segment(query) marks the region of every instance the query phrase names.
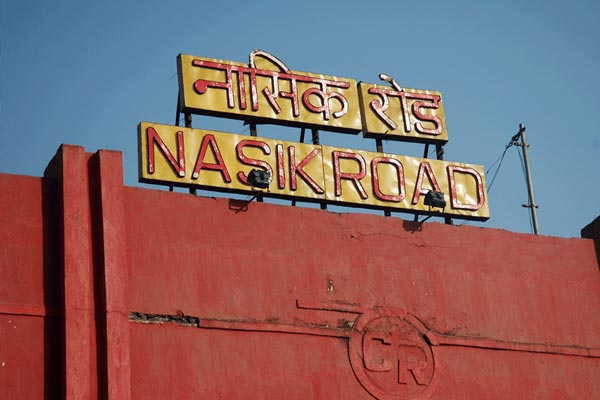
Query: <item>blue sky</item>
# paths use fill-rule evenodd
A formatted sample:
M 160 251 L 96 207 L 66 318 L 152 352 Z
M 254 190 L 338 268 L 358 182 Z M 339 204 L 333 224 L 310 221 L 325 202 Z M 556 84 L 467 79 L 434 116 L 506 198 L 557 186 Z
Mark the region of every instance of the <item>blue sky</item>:
M 286 63 L 291 69 L 346 77 L 377 84 L 379 72 L 391 74 L 404 87 L 442 91 L 449 138 L 445 155 L 446 160 L 489 166 L 499 157 L 520 123 L 525 124 L 541 234 L 578 238 L 580 229 L 600 214 L 600 127 L 595 119 L 600 109 L 600 25 L 597 21 L 600 5 L 597 1 L 513 1 L 491 2 L 467 1 L 386 1 L 370 2 L 348 1 L 258 2 L 156 1 L 5 1 L 0 1 L 0 172 L 39 176 L 61 143 L 83 145 L 87 151 L 110 149 L 123 151 L 125 184 L 138 186 L 136 126 L 141 121 L 174 124 L 177 90 L 176 55 L 182 53 L 246 63 L 251 49 L 265 49 Z M 531 233 L 528 211 L 520 205 L 527 202 L 527 193 L 517 149 L 510 148 L 489 196 L 491 219 L 474 225 Z M 322 143 L 374 151 L 373 141 L 347 135 L 322 133 Z M 193 126 L 237 133 L 248 132 L 241 122 L 195 116 Z M 421 144 L 384 143 L 387 152 L 404 155 L 422 155 Z M 273 135 L 286 140 L 298 141 L 299 131 L 275 127 Z M 335 211 L 357 212 L 348 207 Z

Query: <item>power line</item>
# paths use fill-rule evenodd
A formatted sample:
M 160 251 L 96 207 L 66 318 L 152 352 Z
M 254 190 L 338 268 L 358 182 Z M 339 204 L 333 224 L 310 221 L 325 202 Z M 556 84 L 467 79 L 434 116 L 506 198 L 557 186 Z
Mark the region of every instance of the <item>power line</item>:
M 524 204 L 523 207 L 530 208 L 529 221 L 531 230 L 535 235 L 539 234 L 536 211 L 537 206 L 534 199 L 527 155 L 527 149 L 528 145 L 525 140 L 525 126 L 520 123 L 518 133 L 513 136 L 498 159 L 487 169 L 486 174 L 489 174 L 495 165 L 498 164 L 493 176 L 488 186 L 488 194 L 489 194 L 501 167 L 506 153 L 510 147 L 515 146 L 522 147 L 523 155 L 519 152 L 518 153 L 522 171 L 528 191 L 528 204 Z M 466 221 L 459 225 L 460 226 L 464 225 L 470 221 Z
M 486 174 L 489 174 L 493 167 L 499 162 L 500 162 L 488 186 L 488 193 L 490 192 L 493 185 L 497 177 L 503 162 L 505 155 L 508 150 L 512 145 L 512 142 L 507 145 L 499 158 L 490 166 L 486 172 Z
M 489 174 L 495 165 L 499 162 L 499 164 L 488 186 L 488 193 L 490 192 L 493 185 L 496 179 L 501 167 L 505 156 L 508 149 L 517 144 L 518 142 L 518 135 L 514 135 L 505 147 L 504 151 L 502 153 L 491 166 L 487 169 L 486 174 Z
M 499 157 L 486 169 L 485 174 L 488 176 L 496 164 L 499 164 L 495 171 L 490 182 L 487 186 L 487 191 L 489 195 L 500 170 L 506 154 L 509 148 L 510 148 L 516 144 L 515 136 L 513 136 Z M 458 226 L 463 226 L 471 221 L 465 221 Z
M 489 183 L 487 187 L 488 196 L 491 191 L 497 177 L 501 168 L 506 154 L 509 149 L 514 146 L 519 146 L 523 145 L 518 141 L 521 139 L 522 131 L 520 130 L 517 134 L 513 135 L 498 158 L 486 169 L 485 174 L 488 176 L 497 164 L 497 166 Z M 524 178 L 526 175 L 525 168 L 525 164 L 521 155 L 519 152 L 517 152 L 519 156 Z M 533 231 L 533 221 L 530 215 L 530 225 Z M 459 225 L 460 226 L 464 225 L 471 221 L 466 221 Z M 526 182 L 527 185 L 527 178 L 525 178 Z

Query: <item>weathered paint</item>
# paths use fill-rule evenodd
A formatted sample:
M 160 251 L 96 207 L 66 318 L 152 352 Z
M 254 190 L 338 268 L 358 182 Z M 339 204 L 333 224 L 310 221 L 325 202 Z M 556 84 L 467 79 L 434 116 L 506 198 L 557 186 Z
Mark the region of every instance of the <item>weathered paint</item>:
M 499 230 L 429 223 L 422 224 L 372 215 L 330 213 L 320 210 L 196 196 L 122 186 L 122 163 L 118 153 L 101 151 L 92 155 L 77 147 L 62 146 L 43 179 L 0 174 L 0 278 L 0 398 L 73 398 L 144 399 L 150 398 L 401 399 L 494 399 L 517 398 L 568 399 L 594 398 L 600 391 L 600 272 L 597 251 L 599 219 L 584 230 L 593 239 L 571 239 L 517 234 Z

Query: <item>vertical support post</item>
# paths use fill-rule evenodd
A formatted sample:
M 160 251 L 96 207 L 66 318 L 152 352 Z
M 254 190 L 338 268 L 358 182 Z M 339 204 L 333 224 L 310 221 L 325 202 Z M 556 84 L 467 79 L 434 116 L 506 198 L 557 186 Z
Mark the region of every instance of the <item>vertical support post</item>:
M 181 105 L 179 93 L 178 92 L 177 100 L 176 111 L 175 122 L 175 126 L 179 126 L 181 110 Z
M 312 144 L 317 145 L 321 144 L 320 143 L 319 131 L 317 129 L 313 129 L 311 130 L 312 136 Z
M 443 145 L 439 144 L 436 144 L 436 156 L 438 160 L 444 160 L 444 149 Z M 447 216 L 443 218 L 445 219 L 444 220 L 445 224 L 449 225 L 453 225 L 453 222 L 451 218 Z
M 539 234 L 539 230 L 536 210 L 537 206 L 535 202 L 533 190 L 527 149 L 528 145 L 526 142 L 525 131 L 526 129 L 522 122 L 519 126 L 519 134 L 521 138 L 521 142 L 520 146 L 522 147 L 523 156 L 525 167 L 527 185 L 528 193 L 528 204 L 523 206 L 530 209 L 532 219 L 534 234 L 537 235 Z
M 181 110 L 181 107 L 180 96 L 178 92 L 177 99 L 176 111 L 175 122 L 175 126 L 179 126 Z M 169 192 L 173 192 L 174 187 L 173 185 L 169 185 Z
M 301 129 L 299 142 L 302 143 L 304 143 L 305 139 L 305 129 L 303 126 Z M 291 203 L 291 205 L 295 207 L 296 205 L 296 200 L 292 200 Z
M 313 129 L 311 130 L 312 136 L 312 141 L 313 145 L 320 145 L 320 140 L 319 133 L 318 129 Z M 321 202 L 320 205 L 320 209 L 323 210 L 327 210 L 327 206 L 326 202 Z
M 382 140 L 381 138 L 377 138 L 375 139 L 376 143 L 376 151 L 379 153 L 384 153 Z M 384 216 L 388 217 L 391 216 L 391 212 L 388 210 L 384 210 Z
M 250 122 L 250 135 L 253 137 L 257 137 L 257 130 L 256 123 L 252 122 Z M 263 202 L 263 196 L 258 194 L 255 196 L 257 202 Z
M 426 158 L 428 157 L 429 149 L 429 143 L 427 143 L 426 145 L 425 143 L 423 157 L 421 158 Z
M 426 143 L 424 147 L 423 156 L 422 158 L 427 158 L 429 153 L 429 143 Z M 419 215 L 417 212 L 414 216 L 414 221 L 417 222 L 419 217 Z
M 175 122 L 175 126 L 180 126 L 180 115 L 183 111 L 181 105 L 181 98 L 180 93 L 178 93 L 177 100 L 176 113 Z M 192 115 L 188 112 L 184 112 L 184 123 L 185 127 L 190 128 L 192 127 Z M 190 188 L 189 191 L 190 194 L 196 195 L 196 188 Z M 169 191 L 172 192 L 173 190 L 173 185 L 169 185 Z
M 184 112 L 184 123 L 186 128 L 192 128 L 192 117 L 191 113 L 187 112 Z M 190 188 L 189 191 L 190 194 L 195 195 L 197 194 L 197 192 L 196 188 Z

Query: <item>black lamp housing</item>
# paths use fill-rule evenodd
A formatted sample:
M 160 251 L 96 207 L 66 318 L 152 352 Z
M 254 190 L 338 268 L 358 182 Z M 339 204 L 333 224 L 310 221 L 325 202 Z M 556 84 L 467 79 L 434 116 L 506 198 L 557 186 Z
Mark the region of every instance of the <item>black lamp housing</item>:
M 433 207 L 445 208 L 446 204 L 446 203 L 443 192 L 440 192 L 431 190 L 425 195 L 424 204 Z
M 266 189 L 269 187 L 271 180 L 271 175 L 268 170 L 256 169 L 252 169 L 248 175 L 247 179 L 251 186 L 261 189 Z

